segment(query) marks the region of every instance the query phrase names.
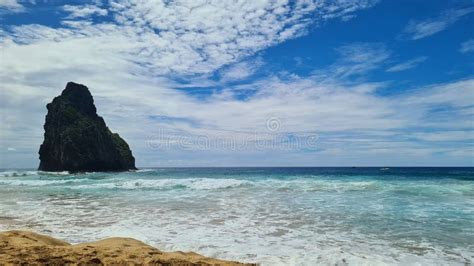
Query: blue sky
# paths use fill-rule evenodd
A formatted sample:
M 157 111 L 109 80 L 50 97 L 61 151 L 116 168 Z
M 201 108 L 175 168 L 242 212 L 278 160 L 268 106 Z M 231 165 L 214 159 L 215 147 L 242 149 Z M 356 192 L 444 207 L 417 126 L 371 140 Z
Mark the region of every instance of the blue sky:
M 139 166 L 426 166 L 474 166 L 474 160 L 474 1 L 468 1 L 209 1 L 32 1 L 0 0 L 0 45 L 1 115 L 0 168 L 36 167 L 38 163 L 37 151 L 42 140 L 45 106 L 70 80 L 87 85 L 94 96 L 99 114 L 103 116 L 111 129 L 125 138 L 130 145 Z

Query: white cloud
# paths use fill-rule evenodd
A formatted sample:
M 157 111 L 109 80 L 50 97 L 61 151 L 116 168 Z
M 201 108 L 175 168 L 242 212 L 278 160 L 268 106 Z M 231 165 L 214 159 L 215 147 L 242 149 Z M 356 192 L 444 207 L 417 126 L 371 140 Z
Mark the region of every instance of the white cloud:
M 444 131 L 440 132 L 430 132 L 416 133 L 412 135 L 418 139 L 429 141 L 457 141 L 470 142 L 474 141 L 474 132 L 472 131 Z
M 459 157 L 464 158 L 471 158 L 471 163 L 474 159 L 474 148 L 472 147 L 469 147 L 465 148 L 449 151 L 447 154 L 451 156 Z
M 398 72 L 406 70 L 411 69 L 426 61 L 427 59 L 427 57 L 423 56 L 422 57 L 418 57 L 411 60 L 406 61 L 395 65 L 387 69 L 386 72 Z
M 140 165 L 154 165 L 157 156 L 172 157 L 199 149 L 199 143 L 186 140 L 198 140 L 203 137 L 213 143 L 230 143 L 236 140 L 273 140 L 276 136 L 267 130 L 267 119 L 277 117 L 280 122 L 277 134 L 316 134 L 322 136 L 316 148 L 341 149 L 350 154 L 398 154 L 402 150 L 409 156 L 427 155 L 440 149 L 408 141 L 398 141 L 392 138 L 408 129 L 421 131 L 434 130 L 438 133 L 459 131 L 469 126 L 469 118 L 461 114 L 450 114 L 451 121 L 438 122 L 433 125 L 426 117 L 436 119 L 439 114 L 430 112 L 434 108 L 444 105 L 451 105 L 457 110 L 472 102 L 473 79 L 424 88 L 392 98 L 375 95 L 376 84 L 358 84 L 354 87 L 325 79 L 322 83 L 317 76 L 303 78 L 295 76 L 291 78 L 270 77 L 247 85 L 256 92 L 243 102 L 232 95 L 246 87 L 228 88 L 223 92 L 215 94 L 204 101 L 200 101 L 184 93 L 156 83 L 152 80 L 124 73 L 118 66 L 106 70 L 89 73 L 81 81 L 89 86 L 95 98 L 99 113 L 103 115 L 112 130 L 117 131 L 129 141 Z M 67 80 L 74 80 L 77 73 L 62 73 L 61 77 L 46 73 L 47 78 L 31 76 L 27 79 L 31 84 L 21 86 L 13 81 L 5 86 L 1 111 L 6 121 L 2 137 L 5 144 L 30 151 L 36 161 L 36 150 L 42 139 L 42 124 L 44 120 L 45 104 L 58 94 Z M 259 152 L 251 149 L 235 153 L 225 147 L 205 151 L 208 160 L 219 160 L 221 152 L 231 153 L 238 157 L 245 157 L 245 154 Z M 168 149 L 154 149 L 149 146 L 149 140 L 156 140 L 157 133 L 162 135 L 159 140 L 185 144 L 191 150 L 184 150 L 183 145 L 172 146 Z M 341 132 L 347 134 L 337 143 L 326 141 L 325 135 L 333 136 Z M 202 151 L 191 157 L 203 160 Z M 359 140 L 359 144 L 348 144 L 350 139 Z M 161 116 L 167 119 L 150 119 L 150 116 Z M 417 137 L 434 138 L 420 133 Z M 273 156 L 284 156 L 275 151 Z M 465 118 L 467 123 L 460 123 Z M 81 70 L 73 68 L 72 72 Z
M 140 151 L 146 154 L 146 135 L 156 129 L 157 124 L 151 123 L 147 116 L 155 114 L 173 117 L 185 117 L 202 123 L 203 129 L 180 127 L 168 129 L 172 133 L 195 132 L 216 135 L 212 128 L 228 133 L 226 124 L 220 125 L 222 116 L 214 117 L 217 111 L 179 91 L 173 90 L 170 86 L 183 87 L 191 85 L 179 84 L 162 76 L 185 78 L 190 75 L 193 81 L 204 85 L 211 83 L 204 77 L 225 65 L 229 65 L 270 46 L 305 33 L 310 24 L 326 20 L 324 8 L 333 18 L 356 11 L 358 0 L 348 4 L 342 1 L 339 8 L 334 8 L 338 2 L 318 4 L 318 11 L 315 2 L 288 4 L 284 2 L 217 2 L 211 5 L 193 6 L 195 2 L 148 2 L 130 1 L 118 3 L 114 0 L 108 12 L 116 21 L 96 23 L 89 20 L 82 9 L 65 8 L 76 13 L 74 17 L 61 21 L 66 27 L 53 28 L 37 24 L 10 26 L 0 31 L 1 38 L 2 60 L 0 67 L 2 120 L 5 124 L 1 129 L 2 140 L 0 144 L 4 147 L 14 146 L 23 151 L 30 151 L 24 161 L 12 156 L 5 157 L 11 160 L 3 163 L 37 162 L 37 148 L 41 140 L 46 103 L 59 93 L 67 81 L 76 81 L 86 84 L 91 88 L 99 107 L 112 129 L 116 129 Z M 144 128 L 122 126 L 126 123 L 139 121 L 148 127 Z M 213 98 L 221 100 L 224 109 L 226 97 L 222 94 Z M 368 2 L 360 1 L 359 9 L 371 6 Z M 231 106 L 245 106 L 234 101 Z M 257 120 L 265 125 L 265 117 Z M 209 117 L 204 119 L 199 114 Z
M 330 2 L 307 1 L 290 4 L 285 1 L 223 1 L 217 1 L 205 4 L 198 1 L 137 1 L 111 1 L 108 13 L 115 18 L 115 22 L 92 23 L 85 17 L 94 14 L 105 14 L 104 9 L 92 5 L 74 6 L 68 5 L 63 8 L 71 13 L 67 20 L 61 22 L 69 28 L 51 28 L 39 25 L 31 25 L 13 26 L 11 31 L 3 34 L 6 39 L 26 44 L 42 41 L 65 42 L 73 39 L 102 38 L 105 42 L 95 42 L 97 50 L 113 51 L 126 59 L 144 67 L 151 75 L 185 75 L 208 74 L 225 65 L 237 62 L 265 48 L 305 34 L 308 27 L 328 19 L 349 14 L 362 8 L 370 7 L 373 1 Z M 114 42 L 106 41 L 113 38 Z
M 325 70 L 321 71 L 317 71 L 314 73 L 325 75 L 334 78 L 345 78 L 366 73 L 380 67 L 385 64 L 391 53 L 383 43 L 353 43 L 352 44 L 344 45 L 340 47 L 336 48 L 340 59 L 332 65 L 330 67 L 330 71 Z
M 467 108 L 473 105 L 474 101 L 474 79 L 467 79 L 454 82 L 421 88 L 416 91 L 412 92 L 412 94 L 404 99 L 404 104 L 415 105 L 421 108 L 426 107 L 437 106 L 446 108 L 448 107 Z
M 178 1 L 174 2 L 152 1 L 136 1 L 126 2 L 112 2 L 113 11 L 117 13 L 116 20 L 125 25 L 141 29 L 140 39 L 153 45 L 137 48 L 142 56 L 149 58 L 146 62 L 157 73 L 169 67 L 169 71 L 187 74 L 197 74 L 208 73 L 230 63 L 238 62 L 243 58 L 270 46 L 305 34 L 308 26 L 321 21 L 351 13 L 359 9 L 370 7 L 373 1 L 339 1 L 330 3 L 315 1 L 298 1 L 292 4 L 282 1 L 215 1 L 206 4 L 202 1 Z
M 442 13 L 439 17 L 423 20 L 411 20 L 405 28 L 404 33 L 412 40 L 416 40 L 424 38 L 435 34 L 444 30 L 456 22 L 464 16 L 469 14 L 474 11 L 474 7 L 467 7 L 469 8 L 456 9 L 452 9 Z
M 87 4 L 89 5 L 64 5 L 62 9 L 70 14 L 66 17 L 69 19 L 81 18 L 85 18 L 89 17 L 93 15 L 100 16 L 106 16 L 108 13 L 107 9 L 100 8 L 99 6 L 93 5 Z
M 263 64 L 263 61 L 260 59 L 256 59 L 254 60 L 250 60 L 242 62 L 235 64 L 233 64 L 227 68 L 223 69 L 221 72 L 221 81 L 225 82 L 229 81 L 233 81 L 240 80 L 247 78 L 254 74 Z
M 384 83 L 349 83 L 346 79 L 385 66 L 390 53 L 383 44 L 352 44 L 337 49 L 341 58 L 326 70 L 303 77 L 292 74 L 271 75 L 253 82 L 233 86 L 222 84 L 223 90 L 211 93 L 204 99 L 198 99 L 175 87 L 193 87 L 187 83 L 181 84 L 172 79 L 192 77 L 192 81 L 207 87 L 213 83 L 205 77 L 220 70 L 224 80 L 236 80 L 252 75 L 255 65 L 248 57 L 267 47 L 304 33 L 313 15 L 320 21 L 352 12 L 364 5 L 336 8 L 325 7 L 329 12 L 325 15 L 324 2 L 319 10 L 310 5 L 288 5 L 275 1 L 266 5 L 253 2 L 220 2 L 210 6 L 187 6 L 192 2 L 154 3 L 146 1 L 139 6 L 114 2 L 111 12 L 120 23 L 110 22 L 97 24 L 81 19 L 65 28 L 54 29 L 43 25 L 21 25 L 2 33 L 2 62 L 0 66 L 0 109 L 3 125 L 0 129 L 0 155 L 2 163 L 14 165 L 18 162 L 37 163 L 37 150 L 42 140 L 45 105 L 62 90 L 67 81 L 75 81 L 88 85 L 94 96 L 99 114 L 103 115 L 111 129 L 120 133 L 131 145 L 139 165 L 155 165 L 163 158 L 183 162 L 197 159 L 205 165 L 229 162 L 241 163 L 246 158 L 253 164 L 285 162 L 285 156 L 296 156 L 300 162 L 310 164 L 314 157 L 275 151 L 268 159 L 256 150 L 237 152 L 219 149 L 203 152 L 182 151 L 179 147 L 169 150 L 156 150 L 149 147 L 149 140 L 159 133 L 176 144 L 186 135 L 198 140 L 201 135 L 216 143 L 239 139 L 253 138 L 272 142 L 276 136 L 268 131 L 267 122 L 269 118 L 278 118 L 281 124 L 276 133 L 284 135 L 317 134 L 323 136 L 317 144 L 319 149 L 343 150 L 347 153 L 368 154 L 379 152 L 394 154 L 399 146 L 410 155 L 428 154 L 436 149 L 405 140 L 392 139 L 406 130 L 427 131 L 435 127 L 452 131 L 461 131 L 470 128 L 469 123 L 458 123 L 468 118 L 474 80 L 464 80 L 425 88 L 393 97 L 380 96 L 376 92 Z M 332 142 L 324 139 L 324 135 L 333 134 L 346 133 L 342 138 L 377 140 L 377 143 L 369 141 L 349 147 L 348 141 Z M 439 121 L 442 117 L 431 110 L 441 105 L 448 105 L 452 110 L 448 120 Z M 25 152 L 21 160 L 15 155 L 3 156 L 9 146 Z M 238 93 L 247 93 L 246 100 L 239 98 Z M 191 148 L 196 148 L 196 143 L 190 143 Z M 339 2 L 330 2 L 332 7 Z
M 466 41 L 461 44 L 461 47 L 459 51 L 463 53 L 472 52 L 474 52 L 474 39 L 471 39 Z
M 0 0 L 0 15 L 4 12 L 20 12 L 24 11 L 24 7 L 16 0 Z

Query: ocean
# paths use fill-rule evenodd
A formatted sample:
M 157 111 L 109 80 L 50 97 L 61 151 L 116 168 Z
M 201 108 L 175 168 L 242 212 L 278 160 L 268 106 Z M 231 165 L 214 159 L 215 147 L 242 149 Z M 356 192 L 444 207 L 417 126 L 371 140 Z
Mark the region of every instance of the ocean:
M 6 169 L 0 171 L 0 230 L 25 229 L 47 234 L 73 243 L 96 240 L 114 236 L 133 237 L 165 251 L 193 251 L 212 257 L 271 265 L 467 265 L 474 263 L 474 168 L 167 168 L 143 169 L 135 172 L 70 174 Z

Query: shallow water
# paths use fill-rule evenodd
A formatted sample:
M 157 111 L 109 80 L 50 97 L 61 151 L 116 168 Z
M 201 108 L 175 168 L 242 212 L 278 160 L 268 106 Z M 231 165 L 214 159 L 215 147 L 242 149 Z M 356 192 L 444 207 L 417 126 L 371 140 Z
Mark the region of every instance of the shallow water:
M 390 264 L 461 265 L 474 263 L 474 168 L 190 168 L 142 169 L 136 172 L 116 173 L 56 174 L 22 170 L 1 170 L 0 175 L 0 229 L 28 229 L 46 233 L 71 242 L 91 241 L 112 236 L 127 236 L 136 238 L 164 250 L 191 250 L 206 255 L 220 258 L 260 263 L 264 265 L 367 264 L 373 265 Z

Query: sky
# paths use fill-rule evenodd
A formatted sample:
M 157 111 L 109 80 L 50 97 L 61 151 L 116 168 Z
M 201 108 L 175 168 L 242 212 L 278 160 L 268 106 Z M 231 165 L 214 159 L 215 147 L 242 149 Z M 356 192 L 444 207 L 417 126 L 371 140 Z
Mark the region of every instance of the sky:
M 372 0 L 243 1 L 79 0 L 0 0 L 0 168 L 35 168 L 39 165 L 38 150 L 42 142 L 46 105 L 63 90 L 67 82 L 72 81 L 89 86 L 99 113 L 112 131 L 120 134 L 130 144 L 138 167 L 251 166 L 474 166 L 474 1 Z

